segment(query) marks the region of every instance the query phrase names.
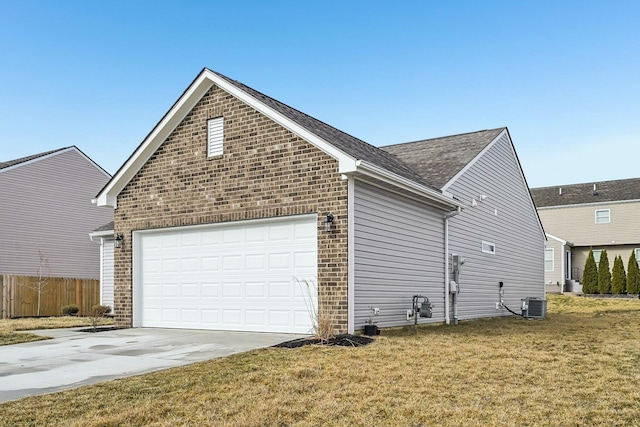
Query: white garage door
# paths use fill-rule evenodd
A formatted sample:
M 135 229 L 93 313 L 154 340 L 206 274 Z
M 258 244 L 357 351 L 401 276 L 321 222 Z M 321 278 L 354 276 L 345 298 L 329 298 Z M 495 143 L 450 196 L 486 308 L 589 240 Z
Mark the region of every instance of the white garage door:
M 180 228 L 135 233 L 134 288 L 134 326 L 244 331 L 309 333 L 312 327 L 310 306 L 317 307 L 317 289 L 308 290 L 301 279 L 314 283 L 317 276 L 317 215 L 305 215 L 272 220 L 238 222 L 221 225 Z

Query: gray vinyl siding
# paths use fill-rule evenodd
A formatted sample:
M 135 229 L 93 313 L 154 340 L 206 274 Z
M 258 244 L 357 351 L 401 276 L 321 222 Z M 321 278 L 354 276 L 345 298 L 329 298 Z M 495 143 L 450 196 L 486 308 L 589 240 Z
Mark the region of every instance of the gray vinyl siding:
M 99 255 L 101 247 L 90 241 L 87 233 L 113 220 L 113 209 L 96 207 L 90 202 L 110 178 L 107 174 L 78 150 L 72 147 L 21 165 L 0 170 L 0 268 L 0 274 L 17 275 L 34 275 L 39 263 L 38 249 L 44 253 L 49 262 L 52 277 L 85 278 L 98 279 L 100 267 Z
M 356 179 L 354 190 L 354 329 L 362 329 L 371 312 L 371 307 L 380 308 L 380 314 L 374 318 L 378 326 L 385 327 L 412 324 L 406 321 L 406 311 L 411 308 L 412 296 L 418 294 L 428 296 L 434 305 L 433 319 L 421 319 L 420 323 L 431 321 L 444 321 L 444 232 L 443 213 L 412 200 Z
M 101 304 L 109 306 L 114 309 L 114 239 L 104 239 L 102 245 L 102 261 L 101 284 Z
M 510 314 L 505 310 L 496 310 L 495 304 L 499 299 L 499 282 L 504 282 L 504 303 L 513 309 L 519 307 L 521 298 L 528 297 L 544 297 L 544 236 L 520 168 L 506 133 L 497 141 L 464 173 L 447 188 L 449 192 L 469 206 L 450 220 L 449 239 L 450 253 L 461 255 L 465 261 L 461 271 L 458 313 L 460 320 Z M 483 253 L 481 249 L 482 240 L 496 244 L 496 254 Z M 488 197 L 483 201 L 479 201 L 481 193 Z M 478 207 L 471 207 L 474 197 Z

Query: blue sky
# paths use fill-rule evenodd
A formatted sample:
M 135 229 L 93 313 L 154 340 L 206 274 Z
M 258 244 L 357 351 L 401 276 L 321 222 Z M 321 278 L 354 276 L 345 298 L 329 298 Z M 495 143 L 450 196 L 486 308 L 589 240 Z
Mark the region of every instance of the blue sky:
M 634 1 L 366 1 L 111 1 L 107 2 L 0 0 L 0 162 L 74 144 L 112 174 L 118 169 L 204 66 L 220 72 L 376 146 L 508 126 L 528 181 L 531 187 L 639 177 L 640 155 L 640 2 Z

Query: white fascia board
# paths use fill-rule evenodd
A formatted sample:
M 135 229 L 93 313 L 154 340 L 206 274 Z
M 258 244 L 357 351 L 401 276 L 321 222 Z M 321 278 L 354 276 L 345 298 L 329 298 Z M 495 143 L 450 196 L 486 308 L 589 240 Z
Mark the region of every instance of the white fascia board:
M 97 197 L 97 206 L 110 206 L 116 208 L 116 200 L 118 195 L 170 134 L 192 109 L 213 84 L 206 73 L 202 73 L 181 97 L 136 150 Z
M 546 237 L 559 242 L 564 245 L 565 243 L 566 245 L 567 241 L 551 234 L 549 233 L 545 233 Z
M 89 233 L 89 236 L 91 240 L 92 240 L 97 237 L 103 238 L 106 239 L 110 239 L 108 238 L 114 239 L 114 230 L 100 230 L 102 231 L 97 231 Z
M 435 206 L 448 211 L 456 210 L 466 206 L 452 198 L 448 197 L 437 191 L 391 172 L 385 169 L 361 160 L 356 161 L 356 173 L 371 177 L 427 199 L 431 200 Z
M 444 192 L 461 176 L 469 169 L 488 151 L 506 134 L 507 130 L 506 128 L 497 136 L 474 158 L 468 163 L 452 178 L 440 189 Z

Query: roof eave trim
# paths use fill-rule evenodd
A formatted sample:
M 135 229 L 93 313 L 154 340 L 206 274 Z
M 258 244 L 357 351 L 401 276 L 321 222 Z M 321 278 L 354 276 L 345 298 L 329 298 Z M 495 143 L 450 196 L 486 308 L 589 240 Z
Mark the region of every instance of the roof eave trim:
M 227 81 L 208 69 L 204 69 L 196 79 L 142 143 L 96 198 L 97 206 L 111 206 L 116 208 L 117 196 L 157 149 L 204 95 L 214 84 L 289 130 L 339 161 L 341 173 L 348 173 L 354 169 L 355 159 L 346 154 L 311 132 Z
M 114 238 L 114 230 L 103 230 L 99 231 L 96 231 L 89 233 L 90 238 L 92 239 L 96 237 L 106 238 L 109 237 Z
M 465 207 L 465 205 L 437 191 L 391 172 L 385 169 L 362 160 L 356 161 L 356 173 L 376 179 L 427 199 L 431 201 L 431 204 L 447 211 L 452 211 Z
M 573 246 L 572 243 L 569 242 L 561 238 L 556 236 L 549 233 L 545 233 L 546 237 L 550 238 L 559 242 L 563 245 Z

